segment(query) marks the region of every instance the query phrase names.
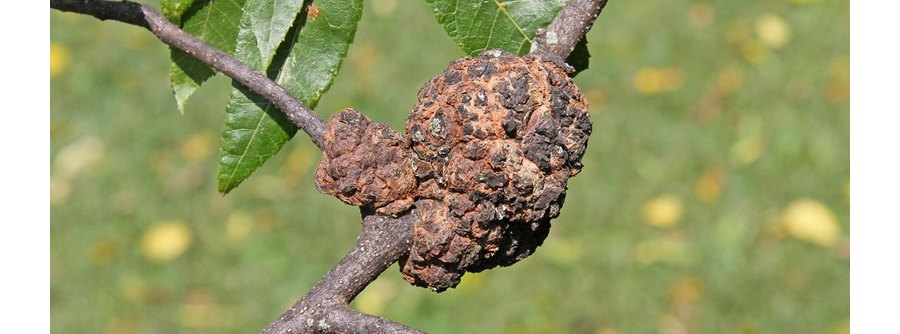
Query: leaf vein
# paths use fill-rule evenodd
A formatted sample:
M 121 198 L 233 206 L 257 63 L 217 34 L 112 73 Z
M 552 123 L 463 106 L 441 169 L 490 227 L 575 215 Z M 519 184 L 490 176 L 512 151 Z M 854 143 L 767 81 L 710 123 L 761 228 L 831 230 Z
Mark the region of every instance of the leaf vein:
M 257 122 L 255 129 L 252 129 L 250 138 L 247 143 L 244 147 L 243 152 L 239 156 L 239 160 L 235 163 L 235 167 L 230 175 L 229 174 L 228 180 L 226 183 L 227 185 L 231 185 L 234 179 L 235 175 L 239 169 L 238 166 L 240 166 L 248 152 L 253 142 L 263 123 L 266 113 L 262 111 L 259 115 L 259 119 Z

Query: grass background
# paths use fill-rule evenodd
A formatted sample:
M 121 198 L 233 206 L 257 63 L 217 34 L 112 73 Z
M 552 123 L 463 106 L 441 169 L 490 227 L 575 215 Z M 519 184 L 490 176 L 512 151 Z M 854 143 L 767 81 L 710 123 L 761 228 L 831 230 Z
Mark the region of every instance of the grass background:
M 592 66 L 575 79 L 590 101 L 594 129 L 581 174 L 570 182 L 568 199 L 544 246 L 517 265 L 465 276 L 460 288 L 437 294 L 408 285 L 393 266 L 354 302 L 353 307 L 436 333 L 849 333 L 849 1 L 813 0 L 712 1 L 650 0 L 641 2 L 611 1 L 589 35 Z M 201 89 L 180 116 L 168 85 L 168 49 L 141 28 L 51 11 L 51 321 L 53 333 L 249 333 L 263 328 L 309 288 L 351 247 L 359 230 L 358 211 L 314 190 L 312 174 L 320 155 L 304 135 L 299 135 L 245 183 L 224 198 L 216 192 L 215 177 L 218 142 L 229 81 L 219 76 Z M 367 0 L 357 36 L 337 80 L 316 109 L 325 116 L 350 106 L 399 130 L 413 104 L 419 86 L 461 54 L 421 1 Z M 187 227 L 155 234 L 154 226 Z M 810 223 L 790 229 L 790 218 Z

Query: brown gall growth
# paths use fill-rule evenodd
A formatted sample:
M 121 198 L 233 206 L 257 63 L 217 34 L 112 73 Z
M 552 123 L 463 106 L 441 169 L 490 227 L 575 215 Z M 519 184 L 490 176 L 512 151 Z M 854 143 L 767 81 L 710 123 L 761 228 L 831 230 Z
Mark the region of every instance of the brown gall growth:
M 477 272 L 499 266 L 510 265 L 532 254 L 548 234 L 551 219 L 558 216 L 565 197 L 567 180 L 579 172 L 591 129 L 586 100 L 558 61 L 532 56 L 519 57 L 500 50 L 489 50 L 476 57 L 467 57 L 454 61 L 447 69 L 424 85 L 418 95 L 419 101 L 406 122 L 407 138 L 411 147 L 418 187 L 416 206 L 419 216 L 414 228 L 413 243 L 408 257 L 401 260 L 401 271 L 410 283 L 439 291 L 456 286 L 465 272 Z
M 418 94 L 419 101 L 406 122 L 406 138 L 384 125 L 371 121 L 353 109 L 347 109 L 332 117 L 326 127 L 324 142 L 325 155 L 317 170 L 317 188 L 349 204 L 368 208 L 385 215 L 398 215 L 414 206 L 417 214 L 410 253 L 399 261 L 406 281 L 438 292 L 456 286 L 465 272 L 477 272 L 498 266 L 508 266 L 532 254 L 549 233 L 550 220 L 558 216 L 564 200 L 568 179 L 580 172 L 591 126 L 585 98 L 568 76 L 567 67 L 559 61 L 531 55 L 520 57 L 498 50 L 490 50 L 477 57 L 466 57 L 455 61 L 443 72 L 424 85 Z
M 333 195 L 348 204 L 374 209 L 379 214 L 395 216 L 407 210 L 412 206 L 417 183 L 411 168 L 411 156 L 402 135 L 385 125 L 370 120 L 354 109 L 346 109 L 331 118 L 327 124 L 324 139 L 324 156 L 316 171 L 316 188 L 323 193 Z

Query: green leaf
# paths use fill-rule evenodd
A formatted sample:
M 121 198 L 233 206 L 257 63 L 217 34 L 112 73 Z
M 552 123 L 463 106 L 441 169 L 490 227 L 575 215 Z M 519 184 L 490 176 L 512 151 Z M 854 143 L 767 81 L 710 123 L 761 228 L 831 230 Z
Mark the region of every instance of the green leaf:
M 239 24 L 241 20 L 243 6 L 246 0 L 207 0 L 203 1 L 183 0 L 192 2 L 192 5 L 173 14 L 180 16 L 182 29 L 226 53 L 233 53 L 237 37 Z M 193 93 L 205 81 L 215 75 L 214 69 L 182 51 L 172 48 L 171 53 L 172 64 L 170 68 L 170 75 L 171 83 L 179 111 L 183 114 L 186 102 Z
M 475 55 L 482 51 L 498 48 L 520 55 L 528 53 L 537 29 L 546 27 L 552 20 L 565 3 L 565 0 L 514 0 L 506 2 L 494 0 L 426 0 L 433 9 L 438 21 L 464 52 L 470 55 Z
M 262 0 L 248 0 L 244 8 L 244 13 L 241 21 L 237 44 L 236 58 L 252 68 L 261 71 L 266 69 L 271 62 L 278 47 L 285 39 L 287 32 L 294 24 L 304 0 L 284 0 L 280 1 Z
M 177 24 L 180 24 L 181 17 L 184 12 L 197 0 L 162 0 L 161 2 L 162 14 L 170 21 Z
M 499 48 L 522 56 L 530 51 L 532 41 L 538 29 L 546 27 L 565 4 L 566 0 L 513 0 L 509 1 L 489 0 L 426 0 L 433 10 L 438 21 L 463 51 L 470 55 L 476 55 L 482 51 Z M 586 42 L 582 40 L 567 60 L 578 72 L 586 68 L 589 56 L 586 46 Z
M 362 0 L 334 0 L 313 3 L 298 18 L 288 40 L 276 49 L 277 34 L 267 31 L 265 27 L 270 26 L 266 18 L 278 15 L 278 11 L 256 14 L 256 19 L 247 17 L 250 13 L 245 14 L 238 40 L 237 50 L 238 58 L 258 70 L 267 68 L 267 74 L 302 102 L 314 109 L 322 94 L 329 88 L 353 39 L 362 10 Z M 226 109 L 225 127 L 219 165 L 218 186 L 220 192 L 226 193 L 232 190 L 279 150 L 296 132 L 295 126 L 286 120 L 281 111 L 245 88 L 235 84 Z M 269 2 L 249 0 L 246 7 Z

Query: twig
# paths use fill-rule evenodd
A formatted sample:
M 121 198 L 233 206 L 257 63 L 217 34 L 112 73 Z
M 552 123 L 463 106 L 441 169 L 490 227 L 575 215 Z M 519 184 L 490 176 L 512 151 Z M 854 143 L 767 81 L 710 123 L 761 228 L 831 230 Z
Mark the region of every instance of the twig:
M 423 332 L 383 318 L 357 312 L 347 308 L 348 303 L 386 269 L 409 251 L 413 224 L 417 216 L 415 210 L 397 219 L 371 214 L 364 214 L 361 233 L 354 248 L 302 298 L 266 329 L 262 333 L 267 334 L 300 333 L 370 333 L 374 334 L 401 333 L 423 333 Z
M 576 45 L 590 29 L 608 0 L 569 0 L 546 29 L 539 30 L 535 38 L 531 53 L 539 53 L 553 55 L 566 59 Z
M 277 107 L 286 114 L 292 123 L 307 133 L 315 144 L 321 148 L 325 128 L 324 121 L 307 106 L 298 100 L 283 88 L 265 76 L 251 69 L 236 59 L 182 30 L 167 19 L 151 6 L 127 1 L 117 2 L 101 0 L 50 0 L 50 7 L 63 11 L 90 15 L 102 20 L 114 20 L 146 28 L 166 44 L 183 51 L 247 87 Z

